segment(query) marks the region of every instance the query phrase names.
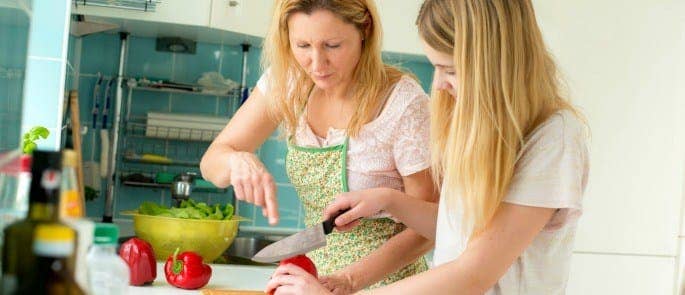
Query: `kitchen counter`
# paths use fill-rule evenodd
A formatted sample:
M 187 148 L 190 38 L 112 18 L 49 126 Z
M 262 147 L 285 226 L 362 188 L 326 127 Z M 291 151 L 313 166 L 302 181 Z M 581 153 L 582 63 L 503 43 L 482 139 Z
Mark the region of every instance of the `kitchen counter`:
M 186 290 L 174 287 L 168 284 L 165 277 L 163 269 L 163 263 L 157 262 L 157 276 L 153 284 L 139 287 L 131 286 L 129 288 L 127 294 L 153 295 L 158 294 L 200 294 L 201 289 L 244 290 L 264 290 L 265 286 L 274 270 L 276 266 L 253 266 L 233 265 L 211 264 L 212 270 L 212 276 L 208 284 L 204 287 L 198 290 Z

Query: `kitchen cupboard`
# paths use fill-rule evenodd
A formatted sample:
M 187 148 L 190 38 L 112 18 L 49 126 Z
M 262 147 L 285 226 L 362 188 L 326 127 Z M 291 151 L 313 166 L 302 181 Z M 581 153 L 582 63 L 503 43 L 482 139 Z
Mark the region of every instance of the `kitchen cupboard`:
M 620 255 L 583 254 L 576 253 L 571 261 L 571 271 L 566 294 L 600 295 L 607 294 L 636 295 L 653 294 L 676 294 L 672 283 L 675 269 L 675 258 L 669 257 L 628 256 Z
M 120 9 L 77 4 L 72 10 L 72 14 L 82 14 L 88 16 L 93 16 L 120 19 L 185 25 L 208 27 L 210 18 L 210 9 L 212 5 L 212 0 L 195 0 L 191 1 L 183 0 L 163 0 L 162 3 L 158 4 L 155 11 L 141 11 L 125 9 Z
M 154 23 L 160 32 L 175 32 L 182 37 L 193 39 L 203 38 L 204 34 L 195 30 L 188 30 L 175 26 L 169 29 L 163 28 L 164 24 L 171 25 L 193 26 L 237 33 L 262 38 L 266 35 L 271 21 L 274 0 L 199 0 L 195 1 L 173 0 L 165 0 L 157 6 L 156 11 L 148 12 L 83 5 L 78 5 L 73 9 L 73 13 L 119 20 L 129 20 L 135 23 L 141 21 Z M 384 30 L 383 50 L 388 52 L 408 54 L 423 55 L 416 27 L 414 23 L 422 0 L 376 0 Z M 135 30 L 136 26 L 128 26 L 120 21 L 115 22 L 126 28 Z M 190 32 L 186 37 L 183 32 Z
M 272 15 L 274 0 L 212 0 L 210 23 L 211 28 L 235 32 L 263 38 L 267 33 Z

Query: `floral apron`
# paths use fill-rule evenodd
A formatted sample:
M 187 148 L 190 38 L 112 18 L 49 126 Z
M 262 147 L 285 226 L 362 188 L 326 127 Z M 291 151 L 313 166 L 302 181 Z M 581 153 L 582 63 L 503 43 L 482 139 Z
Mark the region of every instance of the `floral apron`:
M 326 206 L 331 203 L 336 195 L 348 191 L 347 178 L 347 148 L 349 140 L 347 138 L 343 144 L 334 146 L 318 148 L 296 146 L 289 140 L 286 161 L 286 169 L 289 177 L 303 205 L 305 212 L 305 225 L 310 226 L 322 222 L 322 215 Z M 327 246 L 313 251 L 307 254 L 316 265 L 319 275 L 328 275 L 349 265 L 368 255 L 385 243 L 389 239 L 406 228 L 403 224 L 397 223 L 387 217 L 379 219 L 363 219 L 357 227 L 347 232 L 334 231 L 327 236 Z M 426 260 L 422 257 L 417 261 L 390 275 L 375 285 L 370 287 L 373 288 L 388 284 L 427 270 Z

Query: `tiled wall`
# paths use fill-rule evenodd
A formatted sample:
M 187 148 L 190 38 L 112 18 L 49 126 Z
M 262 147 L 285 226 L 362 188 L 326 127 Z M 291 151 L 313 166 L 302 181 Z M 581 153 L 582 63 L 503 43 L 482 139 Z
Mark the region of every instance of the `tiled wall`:
M 21 132 L 23 133 L 38 125 L 46 127 L 51 133 L 50 138 L 38 142 L 38 148 L 50 150 L 58 150 L 61 145 L 61 138 L 60 133 L 62 124 L 64 91 L 66 80 L 68 33 L 72 0 L 56 0 L 52 1 L 33 1 L 28 43 L 28 55 L 24 85 Z
M 197 43 L 197 51 L 194 55 L 159 52 L 155 51 L 155 38 L 133 37 L 129 38 L 129 49 L 125 75 L 129 77 L 146 77 L 150 79 L 168 79 L 173 81 L 191 83 L 195 82 L 203 72 L 216 71 L 221 73 L 224 77 L 240 82 L 242 55 L 240 46 L 202 43 Z M 92 127 L 92 97 L 93 89 L 98 73 L 109 79 L 117 70 L 120 44 L 119 36 L 111 34 L 97 34 L 83 37 L 73 42 L 80 45 L 81 52 L 78 85 L 80 96 L 81 118 L 87 126 Z M 135 91 L 132 97 L 131 115 L 143 116 L 150 111 L 192 113 L 227 116 L 231 116 L 230 99 L 218 97 Z M 276 228 L 291 229 L 303 227 L 302 219 L 303 212 L 296 194 L 286 175 L 284 167 L 285 146 L 281 139 L 271 136 L 258 151 L 258 155 L 277 182 L 278 195 L 281 220 Z M 171 201 L 170 194 L 167 190 L 121 186 L 115 204 L 115 212 L 136 208 L 144 201 L 151 201 L 169 205 Z M 240 202 L 237 213 L 252 220 L 242 225 L 259 229 L 269 226 L 267 220 L 252 205 Z M 187 144 L 148 139 L 140 142 L 170 156 L 180 157 Z M 393 56 L 392 63 L 402 63 L 403 67 L 413 71 L 427 87 L 433 70 L 427 62 L 415 61 L 405 62 Z M 97 161 L 99 157 L 99 134 L 91 130 L 84 137 L 84 161 Z M 248 55 L 248 86 L 253 87 L 260 75 L 259 58 L 262 51 L 258 48 L 252 48 Z M 188 169 L 179 167 L 123 163 L 123 170 L 156 172 L 161 170 L 177 173 Z M 216 203 L 230 202 L 232 193 L 229 188 L 229 193 L 218 194 L 212 193 L 194 193 L 194 199 Z M 97 199 L 87 203 L 87 215 L 95 217 L 102 217 L 105 197 L 101 196 Z M 193 143 L 191 148 L 197 160 L 208 144 Z M 127 218 L 118 214 L 114 218 Z
M 23 86 L 27 55 L 27 51 L 29 28 L 29 18 L 28 14 L 19 9 L 0 6 L 0 127 L 0 151 L 14 149 L 19 147 L 20 141 L 21 118 Z M 0 5 L 4 0 L 0 0 Z

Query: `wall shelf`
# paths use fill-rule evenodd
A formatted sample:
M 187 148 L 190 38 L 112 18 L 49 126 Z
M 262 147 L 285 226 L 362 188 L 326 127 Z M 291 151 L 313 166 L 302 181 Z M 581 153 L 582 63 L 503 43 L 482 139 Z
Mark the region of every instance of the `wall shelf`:
M 166 189 L 170 189 L 172 184 L 162 183 L 156 183 L 140 182 L 124 180 L 121 183 L 126 186 L 139 187 L 149 188 Z M 228 191 L 227 189 L 213 188 L 194 187 L 193 192 L 219 193 L 225 193 Z
M 129 87 L 129 89 L 136 91 L 160 92 L 164 93 L 181 94 L 208 96 L 227 98 L 240 98 L 240 92 L 238 89 L 229 91 L 228 93 L 222 94 L 211 92 L 195 91 L 191 91 L 173 88 L 158 87 L 150 86 L 141 86 L 137 86 Z M 195 89 L 201 89 L 201 86 L 191 86 Z

